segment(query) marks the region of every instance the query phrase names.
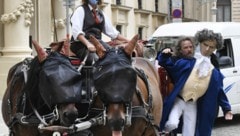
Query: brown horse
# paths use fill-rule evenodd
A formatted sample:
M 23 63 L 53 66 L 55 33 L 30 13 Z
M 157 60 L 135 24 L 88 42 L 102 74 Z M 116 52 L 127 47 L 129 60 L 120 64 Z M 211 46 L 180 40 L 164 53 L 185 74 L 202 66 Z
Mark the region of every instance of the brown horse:
M 109 136 L 107 135 L 120 136 L 122 135 L 127 136 L 154 136 L 158 135 L 157 128 L 159 124 L 161 118 L 162 110 L 162 98 L 160 93 L 159 84 L 159 77 L 157 72 L 153 65 L 146 59 L 137 57 L 132 60 L 131 56 L 137 42 L 138 36 L 135 36 L 124 48 L 120 47 L 113 47 L 108 49 L 104 49 L 102 45 L 93 37 L 90 38 L 90 41 L 95 45 L 99 59 L 95 64 L 95 69 L 93 73 L 94 86 L 98 92 L 98 97 L 93 108 L 103 108 L 105 114 L 102 116 L 106 118 L 105 124 L 97 126 L 92 127 L 91 130 L 94 135 L 101 136 Z
M 161 95 L 159 89 L 159 78 L 152 64 L 148 61 L 142 58 L 138 58 L 132 59 L 131 56 L 137 40 L 137 35 L 123 48 L 116 47 L 106 51 L 97 40 L 91 37 L 91 42 L 96 45 L 99 60 L 95 65 L 93 75 L 94 86 L 97 90 L 98 94 L 94 100 L 89 110 L 87 121 L 96 116 L 91 116 L 92 109 L 100 109 L 100 113 L 102 117 L 100 125 L 94 126 L 90 129 L 94 135 L 116 135 L 132 135 L 136 136 L 144 135 L 148 136 L 153 135 L 158 135 L 157 131 L 157 127 L 161 119 L 162 101 Z M 81 114 L 81 110 L 77 113 L 75 106 L 79 106 L 80 97 L 79 92 L 75 90 L 72 91 L 68 88 L 79 88 L 80 91 L 82 86 L 75 86 L 81 84 L 78 73 L 69 66 L 59 69 L 61 63 L 66 64 L 60 60 L 66 60 L 66 58 L 57 53 L 53 53 L 50 57 L 41 49 L 39 45 L 35 42 L 34 44 L 39 57 L 37 61 L 36 57 L 31 63 L 30 68 L 27 72 L 21 71 L 27 63 L 21 62 L 10 69 L 7 81 L 8 86 L 4 96 L 2 110 L 5 123 L 9 126 L 11 135 L 51 135 L 53 131 L 67 132 L 76 119 L 77 114 Z M 55 117 L 45 120 L 53 109 Z M 46 67 L 52 66 L 52 62 L 57 62 L 58 67 Z M 72 77 L 68 77 L 71 73 L 66 71 L 72 71 Z M 56 116 L 59 110 L 59 121 Z M 45 66 L 45 72 L 41 68 Z M 45 128 L 41 131 L 37 128 Z M 68 75 L 61 75 L 66 72 Z M 53 74 L 49 74 L 49 70 Z M 64 80 L 60 80 L 63 76 Z M 63 126 L 71 126 L 69 127 L 61 127 Z M 54 72 L 62 71 L 58 73 Z M 23 76 L 27 74 L 29 76 Z M 48 115 L 43 117 L 42 115 Z M 68 90 L 69 92 L 63 91 Z
M 65 57 L 61 55 L 56 53 L 48 56 L 39 46 L 35 41 L 34 45 L 38 53 L 42 57 L 31 59 L 27 59 L 13 66 L 9 71 L 7 79 L 7 88 L 3 97 L 2 106 L 2 113 L 4 121 L 9 128 L 10 135 L 19 136 L 51 135 L 54 130 L 48 131 L 44 131 L 43 126 L 59 125 L 64 126 L 69 126 L 74 122 L 78 115 L 78 111 L 76 107 L 75 108 L 75 103 L 79 103 L 80 97 L 80 82 L 79 78 L 80 76 L 78 71 L 75 72 L 75 68 L 69 68 L 71 65 Z M 63 70 L 68 67 L 68 71 Z M 63 72 L 67 72 L 65 76 Z M 58 85 L 61 84 L 61 87 Z
M 138 40 L 136 43 L 136 45 L 132 52 L 132 57 L 143 57 L 144 46 L 145 46 L 147 41 L 145 40 Z M 123 44 L 126 44 L 121 42 L 122 41 L 113 40 L 106 43 L 109 44 L 111 46 L 115 46 Z

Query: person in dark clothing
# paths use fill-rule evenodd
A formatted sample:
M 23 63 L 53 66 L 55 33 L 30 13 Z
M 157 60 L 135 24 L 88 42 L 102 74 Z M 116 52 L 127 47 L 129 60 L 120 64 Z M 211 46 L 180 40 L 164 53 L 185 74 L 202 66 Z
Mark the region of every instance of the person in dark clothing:
M 194 53 L 194 49 L 193 42 L 188 38 L 184 38 L 179 41 L 177 47 L 176 45 L 174 56 L 173 55 L 171 49 L 164 49 L 158 57 L 159 65 L 163 66 L 168 72 L 171 76 L 174 83 L 174 88 L 170 95 L 164 100 L 163 113 L 162 119 L 160 125 L 160 131 L 164 130 L 169 132 L 177 128 L 178 128 L 180 115 L 183 115 L 183 136 L 210 136 L 216 114 L 216 110 L 219 104 L 222 108 L 225 116 L 225 119 L 230 120 L 232 119 L 231 107 L 225 94 L 223 90 L 223 76 L 219 70 L 217 60 L 212 57 L 215 49 L 220 48 L 221 44 L 221 35 L 214 33 L 210 30 L 205 30 L 197 32 L 195 37 L 197 42 L 197 45 Z
M 96 50 L 94 46 L 91 42 L 88 41 L 90 35 L 91 35 L 95 36 L 107 49 L 107 44 L 102 41 L 102 33 L 103 33 L 108 36 L 113 40 L 114 39 L 127 43 L 129 40 L 122 36 L 113 26 L 110 20 L 105 14 L 103 11 L 98 8 L 98 6 L 102 4 L 102 0 L 82 0 L 82 5 L 76 8 L 71 17 L 72 38 L 71 40 L 73 41 L 77 41 L 70 46 L 71 51 L 77 55 L 78 56 L 82 56 L 82 50 L 87 48 L 90 52 L 95 52 Z

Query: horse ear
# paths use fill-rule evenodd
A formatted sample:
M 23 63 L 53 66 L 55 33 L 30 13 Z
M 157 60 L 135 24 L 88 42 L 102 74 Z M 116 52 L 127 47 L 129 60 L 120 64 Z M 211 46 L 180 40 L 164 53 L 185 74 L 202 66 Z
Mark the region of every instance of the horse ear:
M 62 42 L 54 42 L 50 43 L 50 45 L 48 46 L 50 46 L 52 51 L 55 51 L 60 52 L 63 47 L 64 43 L 64 41 L 60 41 Z
M 103 46 L 94 36 L 90 35 L 90 42 L 95 46 L 96 50 L 96 52 L 98 56 L 100 59 L 104 57 L 105 55 L 106 50 Z
M 32 42 L 37 53 L 38 59 L 40 63 L 44 61 L 48 55 L 44 50 L 39 44 L 37 41 L 33 40 Z
M 127 44 L 124 49 L 125 53 L 129 55 L 131 55 L 136 45 L 137 41 L 139 37 L 138 34 L 134 36 Z

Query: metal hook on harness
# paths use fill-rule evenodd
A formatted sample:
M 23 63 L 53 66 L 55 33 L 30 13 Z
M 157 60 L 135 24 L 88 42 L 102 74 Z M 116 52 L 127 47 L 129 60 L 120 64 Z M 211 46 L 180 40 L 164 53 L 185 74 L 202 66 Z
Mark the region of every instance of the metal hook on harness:
M 83 66 L 84 66 L 89 55 L 90 54 L 88 50 L 87 49 L 86 54 L 82 62 L 81 63 L 81 64 L 77 70 L 80 72 Z

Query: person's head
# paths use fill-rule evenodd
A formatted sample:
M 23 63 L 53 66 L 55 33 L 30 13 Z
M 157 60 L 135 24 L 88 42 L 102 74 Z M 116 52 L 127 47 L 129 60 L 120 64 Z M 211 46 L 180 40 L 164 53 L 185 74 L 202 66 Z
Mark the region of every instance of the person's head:
M 223 42 L 222 37 L 220 33 L 214 33 L 212 30 L 204 29 L 196 33 L 195 38 L 196 41 L 198 46 L 200 45 L 200 51 L 203 56 L 209 56 L 217 49 L 218 49 L 222 48 Z
M 82 0 L 82 4 L 89 4 L 94 7 L 98 6 L 96 5 L 101 5 L 102 4 L 102 0 Z
M 187 37 L 181 37 L 178 41 L 176 46 L 175 47 L 175 55 L 181 57 L 190 58 L 188 57 L 193 57 L 194 53 L 194 47 L 195 49 L 193 42 L 191 38 Z

